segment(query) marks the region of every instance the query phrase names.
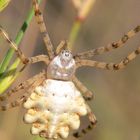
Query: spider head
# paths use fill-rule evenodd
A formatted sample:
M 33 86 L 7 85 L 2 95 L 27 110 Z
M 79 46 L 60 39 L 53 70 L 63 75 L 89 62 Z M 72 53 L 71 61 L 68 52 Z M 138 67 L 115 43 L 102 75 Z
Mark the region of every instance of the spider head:
M 59 55 L 61 63 L 63 64 L 61 65 L 67 65 L 73 58 L 72 53 L 68 50 L 62 50 Z
M 73 75 L 75 72 L 75 61 L 71 52 L 67 50 L 63 50 L 52 60 L 47 69 L 47 77 L 51 78 L 52 79 L 66 80 L 70 80 Z

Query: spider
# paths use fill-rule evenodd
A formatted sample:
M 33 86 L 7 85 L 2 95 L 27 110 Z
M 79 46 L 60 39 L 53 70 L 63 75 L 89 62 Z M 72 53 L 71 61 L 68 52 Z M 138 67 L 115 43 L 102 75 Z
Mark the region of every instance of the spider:
M 39 8 L 37 0 L 33 0 L 33 5 L 36 19 L 39 26 L 40 30 L 43 35 L 43 39 L 48 53 L 48 55 L 43 54 L 36 56 L 27 58 L 24 54 L 16 45 L 10 38 L 5 30 L 0 26 L 0 32 L 1 34 L 15 51 L 24 66 L 35 63 L 43 61 L 46 65 L 46 69 L 24 82 L 20 84 L 14 88 L 4 95 L 0 97 L 0 102 L 5 100 L 14 93 L 26 88 L 28 89 L 26 94 L 14 101 L 8 104 L 0 106 L 0 110 L 3 111 L 18 106 L 22 104 L 28 110 L 24 116 L 25 123 L 32 124 L 31 132 L 32 134 L 51 139 L 63 138 L 67 138 L 69 133 L 69 129 L 77 130 L 80 125 L 80 121 L 79 117 L 87 115 L 89 119 L 90 123 L 86 128 L 74 133 L 73 136 L 77 138 L 81 136 L 94 127 L 97 121 L 95 116 L 89 106 L 86 102 L 92 99 L 93 95 L 91 91 L 86 88 L 77 78 L 75 75 L 75 71 L 79 68 L 83 66 L 88 66 L 93 67 L 110 70 L 118 70 L 123 68 L 140 53 L 140 47 L 139 47 L 118 63 L 108 63 L 91 60 L 89 59 L 95 55 L 97 55 L 105 53 L 123 46 L 127 41 L 140 31 L 140 26 L 138 26 L 126 34 L 118 41 L 109 44 L 103 47 L 101 47 L 81 53 L 79 53 L 73 56 L 69 48 L 69 44 L 65 41 L 61 41 L 57 47 L 55 51 L 51 41 L 48 34 L 44 21 L 43 16 Z M 30 97 L 27 96 L 30 94 Z

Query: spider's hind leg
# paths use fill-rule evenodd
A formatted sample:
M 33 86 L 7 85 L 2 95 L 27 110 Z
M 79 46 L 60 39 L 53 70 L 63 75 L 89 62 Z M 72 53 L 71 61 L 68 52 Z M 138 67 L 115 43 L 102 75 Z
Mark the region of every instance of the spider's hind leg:
M 4 105 L 0 105 L 0 111 L 5 111 L 11 108 L 19 106 L 24 103 L 27 99 L 28 94 L 30 94 L 35 88 L 37 86 L 43 83 L 44 80 L 46 79 L 45 72 L 41 72 L 40 74 L 36 75 L 32 78 L 28 80 L 24 83 L 20 84 L 20 86 L 18 88 L 19 90 L 23 89 L 25 85 L 26 89 L 27 88 L 29 89 L 20 97 L 14 101 L 10 103 Z M 6 94 L 5 99 L 13 93 L 12 91 L 11 94 L 8 95 Z M 16 92 L 18 91 L 16 90 L 17 88 L 14 89 L 15 91 L 16 89 L 15 93 Z
M 23 89 L 28 88 L 35 84 L 37 82 L 41 80 L 43 80 L 41 81 L 45 80 L 45 72 L 42 72 L 38 74 L 31 78 L 27 80 L 22 83 L 21 83 L 15 87 L 5 94 L 1 96 L 0 97 L 0 102 L 3 101 L 7 100 L 11 95 Z
M 0 105 L 0 111 L 5 111 L 11 108 L 13 108 L 19 106 L 26 101 L 27 97 L 25 96 L 23 96 L 14 101 L 10 103 L 8 103 L 4 105 Z
M 75 132 L 73 135 L 76 139 L 77 138 L 81 137 L 87 133 L 88 133 L 88 131 L 92 130 L 95 126 L 97 122 L 96 118 L 94 114 L 91 110 L 89 106 L 87 104 L 87 109 L 88 115 L 87 113 L 90 123 L 86 128 L 85 128 L 80 131 Z

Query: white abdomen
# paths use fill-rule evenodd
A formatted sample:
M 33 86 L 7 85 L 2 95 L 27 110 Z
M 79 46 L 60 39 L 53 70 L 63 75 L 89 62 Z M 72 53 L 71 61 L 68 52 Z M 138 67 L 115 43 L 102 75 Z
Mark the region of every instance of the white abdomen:
M 48 79 L 44 81 L 43 85 L 36 87 L 32 94 L 24 104 L 24 107 L 28 110 L 24 117 L 25 122 L 28 123 L 32 123 L 33 125 L 31 131 L 32 134 L 39 134 L 44 137 L 49 138 L 58 138 L 59 136 L 66 139 L 69 133 L 69 129 L 78 129 L 80 124 L 79 116 L 82 116 L 87 114 L 87 110 L 86 105 L 83 98 L 80 93 L 76 88 L 74 84 L 70 81 L 64 81 Z

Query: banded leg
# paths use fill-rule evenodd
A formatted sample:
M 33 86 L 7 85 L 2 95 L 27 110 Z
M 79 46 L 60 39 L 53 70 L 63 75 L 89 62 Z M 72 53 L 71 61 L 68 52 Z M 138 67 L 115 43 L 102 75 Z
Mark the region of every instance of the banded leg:
M 63 49 L 67 49 L 67 42 L 63 40 L 63 42 L 62 40 L 58 46 L 57 45 L 56 51 L 56 55 L 58 55 Z
M 17 57 L 19 57 L 19 58 L 23 64 L 34 63 L 38 62 L 43 61 L 48 64 L 49 63 L 49 59 L 48 59 L 47 55 L 40 55 L 29 58 L 25 57 L 25 55 L 23 53 L 17 46 L 14 42 L 8 35 L 6 31 L 0 26 L 0 33 L 10 45 L 10 47 L 14 49 L 16 53 Z
M 17 100 L 10 103 L 4 105 L 0 105 L 0 111 L 5 111 L 12 108 L 20 106 L 20 105 L 26 101 L 27 97 L 28 96 L 23 96 L 17 99 Z
M 14 49 L 17 55 L 23 63 L 24 64 L 28 63 L 28 60 L 17 46 L 8 35 L 6 31 L 0 26 L 0 33 L 10 45 L 10 47 Z
M 72 135 L 77 138 L 81 137 L 89 131 L 93 129 L 95 126 L 97 122 L 96 118 L 94 114 L 91 110 L 89 106 L 87 104 L 87 108 L 88 114 L 87 113 L 90 123 L 86 128 L 81 130 L 82 131 L 76 132 Z
M 76 86 L 81 92 L 82 93 L 85 100 L 92 100 L 93 98 L 93 93 L 84 86 L 77 78 L 77 77 L 74 76 L 72 79 L 72 80 Z
M 0 26 L 0 34 L 2 34 L 2 35 L 10 45 L 10 47 L 14 49 L 18 57 L 19 57 L 23 64 L 31 63 L 35 63 L 41 61 L 49 62 L 49 60 L 47 56 L 45 55 L 41 55 L 29 58 L 25 57 L 25 56 L 22 52 L 17 46 L 14 42 L 14 40 L 13 42 L 11 38 L 10 40 L 10 38 L 5 30 Z
M 138 48 L 134 51 L 131 53 L 121 61 L 118 63 L 109 63 L 96 61 L 90 60 L 80 60 L 76 61 L 77 67 L 77 68 L 83 66 L 97 67 L 98 68 L 110 70 L 118 70 L 126 67 L 129 62 L 136 58 L 137 55 L 140 54 L 140 47 Z
M 29 61 L 27 62 L 33 64 L 34 63 L 41 62 L 41 61 L 46 63 L 48 65 L 50 61 L 47 55 L 39 55 L 32 57 L 28 58 Z
M 33 84 L 37 85 L 34 83 L 39 82 L 40 83 L 45 80 L 46 76 L 45 78 L 45 72 L 42 72 L 38 74 L 24 82 L 19 84 L 19 85 L 12 89 L 8 92 L 2 96 L 0 96 L 0 102 L 5 100 L 13 94 L 23 89 L 28 88 L 31 86 L 35 85 Z
M 110 51 L 124 46 L 125 43 L 131 38 L 137 34 L 140 30 L 140 26 L 135 27 L 133 30 L 131 30 L 126 34 L 119 40 L 115 42 L 109 44 L 103 47 L 99 47 L 99 48 L 87 51 L 82 53 L 77 53 L 79 54 L 75 55 L 75 58 L 78 59 L 90 58 L 95 55 L 104 54 L 102 53 L 108 52 Z
M 50 59 L 53 59 L 54 55 L 54 49 L 49 36 L 47 30 L 46 26 L 44 22 L 43 16 L 39 8 L 39 6 L 37 0 L 32 0 L 33 4 L 33 6 L 35 14 L 36 20 L 40 28 L 40 30 L 43 35 L 43 39 L 47 49 L 48 53 Z

